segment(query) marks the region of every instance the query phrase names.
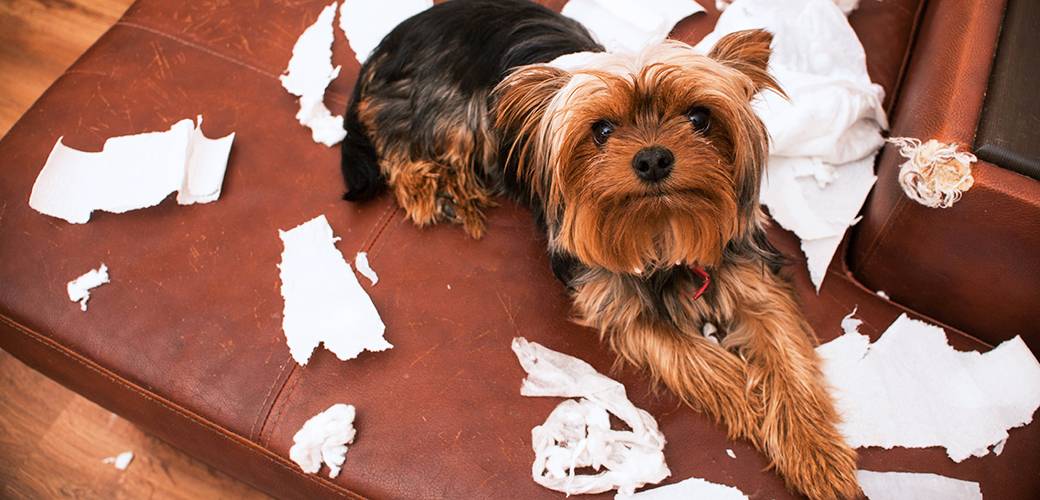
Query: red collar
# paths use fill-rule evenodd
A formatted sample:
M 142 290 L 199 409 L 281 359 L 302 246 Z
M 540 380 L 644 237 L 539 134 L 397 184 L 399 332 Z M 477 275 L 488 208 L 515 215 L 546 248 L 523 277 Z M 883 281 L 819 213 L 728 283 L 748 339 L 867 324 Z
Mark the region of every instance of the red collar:
M 702 296 L 709 286 L 711 281 L 709 273 L 699 266 L 699 265 L 695 263 L 687 266 L 692 272 L 703 280 L 701 286 L 694 292 L 688 292 L 681 295 L 680 298 L 693 294 L 692 300 L 696 300 Z

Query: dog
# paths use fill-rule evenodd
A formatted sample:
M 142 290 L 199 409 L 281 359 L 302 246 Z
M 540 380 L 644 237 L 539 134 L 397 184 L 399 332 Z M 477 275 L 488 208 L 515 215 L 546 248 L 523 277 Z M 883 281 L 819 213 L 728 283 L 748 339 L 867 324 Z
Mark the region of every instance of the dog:
M 836 428 L 839 419 L 821 373 L 813 331 L 799 310 L 795 290 L 780 272 L 786 261 L 765 237 L 766 220 L 757 201 L 768 150 L 768 133 L 750 105 L 760 91 L 783 92 L 767 71 L 772 35 L 759 29 L 724 36 L 706 56 L 677 41 L 667 41 L 634 54 L 608 54 L 578 23 L 537 4 L 521 0 L 451 0 L 412 17 L 390 32 L 363 65 L 345 116 L 342 167 L 349 201 L 364 201 L 388 188 L 409 217 L 420 226 L 442 221 L 458 224 L 477 239 L 486 233 L 485 211 L 497 195 L 508 195 L 529 206 L 539 227 L 546 233 L 551 268 L 571 293 L 575 320 L 598 331 L 619 357 L 645 370 L 687 404 L 714 417 L 734 437 L 748 440 L 767 456 L 788 487 L 815 500 L 856 498 L 861 494 L 855 478 L 856 456 Z M 561 55 L 591 52 L 579 66 L 568 69 L 549 63 Z M 717 340 L 704 335 L 706 327 L 717 329 Z

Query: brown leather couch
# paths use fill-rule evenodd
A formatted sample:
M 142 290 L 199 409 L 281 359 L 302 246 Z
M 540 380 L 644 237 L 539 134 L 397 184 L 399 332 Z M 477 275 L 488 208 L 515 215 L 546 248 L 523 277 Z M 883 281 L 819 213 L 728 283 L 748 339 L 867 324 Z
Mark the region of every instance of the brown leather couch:
M 569 302 L 552 273 L 528 212 L 506 201 L 490 212 L 488 237 L 476 242 L 452 226 L 417 229 L 387 197 L 359 206 L 340 201 L 339 149 L 316 144 L 294 118 L 298 103 L 278 82 L 300 33 L 329 2 L 226 2 L 139 0 L 109 32 L 62 76 L 0 142 L 0 346 L 30 366 L 191 454 L 280 498 L 561 498 L 531 481 L 531 428 L 542 423 L 560 400 L 519 396 L 523 372 L 509 346 L 517 335 L 584 359 L 625 384 L 633 401 L 656 417 L 668 441 L 665 452 L 674 482 L 691 476 L 736 486 L 753 498 L 794 499 L 749 444 L 727 441 L 724 430 L 650 385 L 642 374 L 625 367 L 611 372 L 614 357 L 591 332 L 568 321 Z M 1040 353 L 1040 182 L 986 162 L 975 165 L 975 186 L 950 210 L 924 208 L 903 196 L 894 178 L 902 159 L 891 145 L 878 157 L 878 185 L 835 259 L 819 294 L 814 293 L 802 260 L 789 267 L 809 318 L 822 342 L 840 335 L 840 320 L 855 308 L 864 322 L 860 330 L 876 339 L 901 312 L 945 326 L 955 348 L 984 351 L 1019 333 Z M 972 145 L 1005 13 L 1004 0 L 864 0 L 850 21 L 864 42 L 871 77 L 886 89 L 893 134 Z M 209 138 L 236 132 L 221 199 L 208 205 L 178 206 L 171 198 L 152 208 L 117 215 L 97 211 L 88 224 L 74 225 L 39 214 L 27 205 L 31 188 L 59 135 L 70 147 L 97 152 L 108 137 L 162 130 L 200 113 Z M 281 328 L 282 302 L 277 264 L 283 247 L 277 233 L 323 214 L 329 219 L 345 257 L 365 250 L 381 279 L 375 287 L 362 280 L 386 324 L 391 350 L 344 362 L 320 348 L 304 368 L 291 359 Z M 861 469 L 926 472 L 979 482 L 987 499 L 1033 499 L 1040 493 L 1040 424 L 1013 429 L 1003 453 L 952 463 L 941 449 L 861 449 Z M 358 436 L 337 479 L 305 474 L 287 458 L 293 435 L 307 419 L 337 402 L 356 405 Z M 333 62 L 344 68 L 325 96 L 329 108 L 340 114 L 360 66 L 337 30 Z M 86 314 L 66 298 L 65 283 L 104 262 L 113 281 L 95 290 Z M 685 19 L 672 35 L 693 43 L 712 29 L 717 12 Z M 790 256 L 801 256 L 795 236 L 777 229 L 770 236 Z M 559 10 L 564 0 L 546 2 Z

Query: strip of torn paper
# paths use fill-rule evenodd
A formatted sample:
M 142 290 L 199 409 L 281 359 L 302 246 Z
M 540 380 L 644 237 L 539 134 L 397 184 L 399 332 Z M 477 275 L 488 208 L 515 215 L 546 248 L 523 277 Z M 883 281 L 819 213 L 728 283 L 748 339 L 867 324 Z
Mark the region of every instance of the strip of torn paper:
M 63 219 L 71 223 L 87 223 L 94 210 L 120 213 L 157 205 L 173 192 L 178 191 L 177 202 L 182 205 L 211 202 L 219 198 L 234 134 L 218 139 L 208 139 L 201 132 L 202 117 L 198 116 L 198 126 L 190 119 L 185 119 L 172 126 L 170 130 L 109 138 L 105 143 L 101 152 L 84 152 L 65 146 L 59 138 L 34 184 L 29 201 L 30 207 L 44 214 Z

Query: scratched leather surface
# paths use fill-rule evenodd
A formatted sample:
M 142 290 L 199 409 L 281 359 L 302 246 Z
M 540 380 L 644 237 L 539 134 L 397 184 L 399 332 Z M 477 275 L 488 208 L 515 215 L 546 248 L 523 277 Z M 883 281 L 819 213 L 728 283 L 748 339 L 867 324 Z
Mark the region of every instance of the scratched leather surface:
M 613 370 L 614 358 L 590 331 L 567 321 L 569 302 L 549 270 L 543 245 L 525 210 L 505 201 L 490 213 L 488 237 L 478 243 L 450 225 L 418 230 L 385 197 L 359 206 L 340 201 L 339 149 L 316 144 L 294 118 L 298 106 L 277 81 L 297 38 L 326 4 L 314 1 L 252 4 L 142 0 L 50 89 L 0 143 L 0 345 L 30 365 L 192 454 L 282 498 L 561 498 L 530 480 L 530 428 L 543 422 L 559 400 L 520 397 L 523 373 L 508 345 L 518 335 L 581 358 L 624 383 L 636 404 L 655 415 L 668 441 L 665 453 L 675 481 L 691 476 L 736 486 L 756 498 L 792 499 L 749 444 L 729 441 L 712 422 L 652 388 L 641 374 L 625 368 Z M 32 184 L 59 135 L 69 146 L 96 152 L 108 137 L 158 130 L 200 114 L 207 137 L 236 133 L 221 198 L 212 204 L 181 207 L 170 198 L 157 207 L 120 214 L 95 213 L 87 225 L 73 225 L 38 214 L 26 205 Z M 347 258 L 364 249 L 381 280 L 376 287 L 361 279 L 383 317 L 393 349 L 342 362 L 320 348 L 305 368 L 292 362 L 281 331 L 282 305 L 277 265 L 282 248 L 278 233 L 322 214 L 327 217 Z M 864 469 L 927 471 L 980 482 L 988 498 L 1029 498 L 1038 487 L 1040 426 L 1014 430 L 1003 455 L 953 464 L 940 449 L 862 452 Z M 875 338 L 906 308 L 880 298 L 853 280 L 843 259 L 836 259 L 819 295 L 813 293 L 803 261 L 791 267 L 807 316 L 824 342 L 840 334 L 840 319 L 856 308 L 865 332 Z M 864 38 L 871 74 L 896 96 L 919 14 L 919 1 L 865 2 L 851 21 Z M 358 438 L 338 479 L 303 475 L 287 458 L 293 433 L 312 415 L 342 401 L 358 407 Z M 344 68 L 325 96 L 334 113 L 344 108 L 359 65 L 337 29 L 333 60 Z M 65 283 L 104 262 L 113 282 L 94 290 L 86 314 L 65 296 Z M 718 14 L 714 12 L 683 21 L 673 35 L 693 43 L 709 31 Z M 962 350 L 988 348 L 970 336 L 951 329 L 951 343 Z M 791 256 L 799 253 L 796 239 L 776 229 L 770 235 Z

